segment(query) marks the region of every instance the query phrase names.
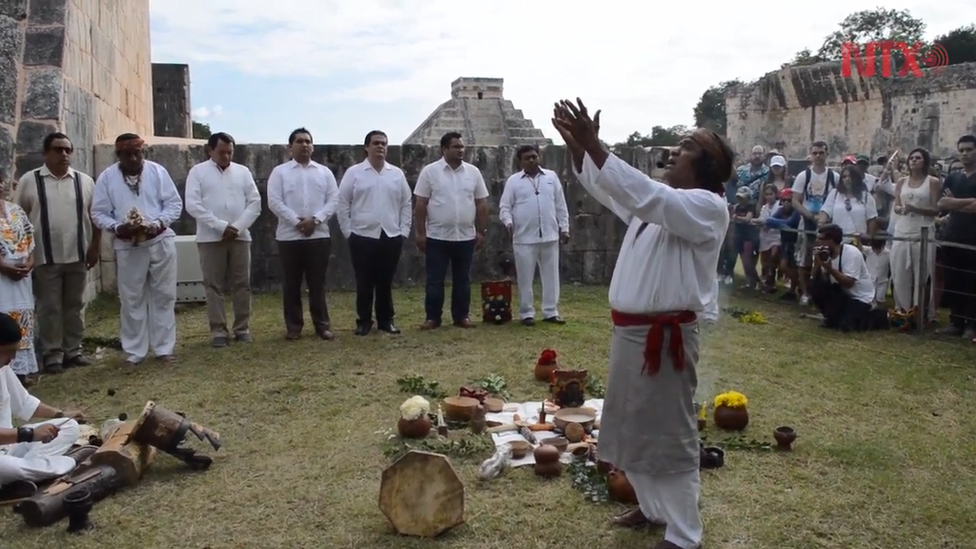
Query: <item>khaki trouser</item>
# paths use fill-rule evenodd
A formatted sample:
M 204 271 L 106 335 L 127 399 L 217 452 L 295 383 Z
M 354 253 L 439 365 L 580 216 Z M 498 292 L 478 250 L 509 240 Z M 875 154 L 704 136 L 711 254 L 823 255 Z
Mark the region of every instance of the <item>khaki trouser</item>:
M 48 264 L 36 266 L 33 273 L 33 284 L 35 299 L 35 313 L 44 365 L 63 364 L 64 360 L 80 355 L 85 328 L 83 313 L 85 288 L 88 270 L 83 262 L 63 264 Z
M 249 321 L 251 305 L 250 266 L 250 242 L 237 240 L 206 243 L 198 243 L 199 258 L 206 291 L 207 305 L 207 313 L 212 337 L 229 337 L 226 319 L 224 297 L 226 293 L 230 293 L 234 317 L 232 330 L 235 335 L 249 334 Z

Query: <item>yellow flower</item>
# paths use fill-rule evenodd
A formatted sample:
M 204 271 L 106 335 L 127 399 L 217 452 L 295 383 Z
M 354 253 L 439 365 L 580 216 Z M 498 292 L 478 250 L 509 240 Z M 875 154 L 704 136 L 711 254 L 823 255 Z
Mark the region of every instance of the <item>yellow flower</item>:
M 748 400 L 746 396 L 736 391 L 729 391 L 715 396 L 714 405 L 715 408 L 722 406 L 730 408 L 744 408 L 748 404 Z
M 752 324 L 767 324 L 767 320 L 762 313 L 756 312 L 751 312 L 739 318 L 740 322 Z

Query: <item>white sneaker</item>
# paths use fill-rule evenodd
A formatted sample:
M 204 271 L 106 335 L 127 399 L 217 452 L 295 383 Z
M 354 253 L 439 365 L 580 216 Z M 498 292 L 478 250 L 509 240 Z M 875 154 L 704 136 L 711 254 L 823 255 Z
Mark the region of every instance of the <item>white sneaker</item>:
M 810 297 L 807 295 L 802 295 L 800 299 L 800 305 L 804 306 L 808 306 L 810 302 Z
M 730 276 L 726 276 L 723 281 L 724 284 L 727 285 L 731 285 L 735 282 L 734 281 L 733 277 Z

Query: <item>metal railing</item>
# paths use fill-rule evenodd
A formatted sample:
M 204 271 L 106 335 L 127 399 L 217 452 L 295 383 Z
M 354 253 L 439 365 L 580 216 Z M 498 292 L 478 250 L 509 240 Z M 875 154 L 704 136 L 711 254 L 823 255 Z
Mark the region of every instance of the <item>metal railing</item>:
M 928 312 L 936 295 L 942 295 L 947 292 L 963 299 L 976 300 L 976 269 L 976 250 L 976 246 L 963 243 L 939 240 L 935 238 L 931 226 L 921 227 L 919 237 L 898 237 L 888 234 L 874 235 L 850 233 L 842 235 L 845 240 L 850 240 L 860 246 L 868 245 L 868 241 L 883 240 L 887 242 L 907 242 L 920 244 L 917 256 L 919 279 L 914 281 L 915 324 L 917 332 L 923 332 L 929 324 Z M 934 247 L 936 252 L 949 249 L 967 250 L 973 253 L 974 262 L 970 270 L 956 265 L 950 266 L 939 260 L 937 253 L 931 253 Z M 966 284 L 953 284 L 954 288 L 946 289 L 944 285 L 945 277 L 937 274 L 948 269 L 953 270 L 953 281 L 966 281 L 959 271 L 963 272 L 970 277 L 969 287 L 974 288 L 974 294 L 957 288 Z M 818 230 L 807 230 L 800 228 L 782 227 L 775 230 L 800 234 L 816 237 Z M 729 233 L 738 225 L 746 225 L 761 229 L 764 225 L 734 219 Z M 962 320 L 971 325 L 976 323 L 976 315 L 965 317 L 965 313 L 974 314 L 970 309 L 963 309 Z M 895 272 L 890 272 L 889 289 L 893 283 Z M 929 265 L 931 257 L 937 258 L 935 264 Z M 938 310 L 940 304 L 937 300 L 934 309 Z M 728 240 L 725 245 L 732 245 Z

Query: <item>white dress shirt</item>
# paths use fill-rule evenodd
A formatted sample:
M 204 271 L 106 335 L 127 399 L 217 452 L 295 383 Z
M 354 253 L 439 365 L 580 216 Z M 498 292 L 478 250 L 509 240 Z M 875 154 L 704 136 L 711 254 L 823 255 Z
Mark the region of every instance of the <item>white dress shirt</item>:
M 8 364 L 0 369 L 0 428 L 13 429 L 13 419 L 17 418 L 22 423 L 28 422 L 34 415 L 41 402 L 38 398 L 28 393 Z M 0 451 L 0 456 L 5 452 Z
M 666 184 L 655 181 L 611 153 L 601 170 L 588 155 L 584 156 L 583 171 L 576 175 L 588 193 L 629 225 L 616 262 L 609 291 L 609 300 L 612 308 L 624 313 L 645 314 L 690 311 L 705 314 L 705 320 L 713 320 L 717 286 L 716 266 L 729 223 L 729 214 L 726 200 L 715 193 L 702 189 L 675 189 Z M 640 228 L 645 222 L 647 226 L 638 234 Z
M 153 239 L 137 244 L 141 246 L 147 246 L 163 239 L 175 237 L 175 233 L 169 226 L 180 218 L 183 208 L 183 202 L 174 181 L 163 166 L 145 159 L 139 183 L 139 194 L 135 193 L 127 183 L 118 163 L 113 164 L 104 170 L 96 180 L 91 211 L 93 221 L 101 230 L 114 233 L 115 227 L 126 222 L 130 209 L 137 208 L 148 224 L 161 223 L 167 229 Z M 135 246 L 134 242 L 115 238 L 113 247 L 117 250 L 127 249 Z
M 329 168 L 313 161 L 304 166 L 292 160 L 274 168 L 269 178 L 267 188 L 269 209 L 278 217 L 276 240 L 283 241 L 330 238 L 328 221 L 335 214 L 338 200 L 338 187 L 335 177 Z M 313 233 L 306 238 L 296 227 L 303 217 L 313 217 L 316 223 Z
M 381 170 L 377 171 L 367 160 L 351 167 L 345 172 L 339 185 L 337 213 L 338 223 L 343 234 L 347 239 L 352 233 L 364 237 L 378 239 L 384 231 L 388 237 L 408 236 L 412 225 L 412 193 L 402 170 L 385 162 Z
M 476 200 L 486 199 L 489 195 L 481 171 L 471 164 L 464 162 L 456 169 L 451 168 L 443 158 L 424 167 L 419 176 L 414 192 L 417 197 L 428 199 L 426 226 L 426 236 L 431 239 L 457 242 L 474 240 L 476 236 Z
M 188 173 L 185 188 L 185 206 L 188 213 L 197 220 L 196 243 L 222 242 L 224 232 L 228 226 L 234 226 L 238 231 L 237 241 L 251 241 L 249 228 L 261 214 L 261 198 L 252 174 L 248 168 L 232 161 L 226 169 L 221 169 L 212 159 L 192 166 Z
M 500 201 L 499 218 L 505 226 L 512 225 L 514 229 L 513 244 L 531 244 L 557 241 L 561 233 L 569 233 L 569 215 L 563 189 L 557 175 L 554 171 L 541 168 L 535 176 L 527 175 L 524 170 L 510 176 L 506 182 Z

